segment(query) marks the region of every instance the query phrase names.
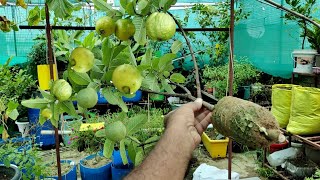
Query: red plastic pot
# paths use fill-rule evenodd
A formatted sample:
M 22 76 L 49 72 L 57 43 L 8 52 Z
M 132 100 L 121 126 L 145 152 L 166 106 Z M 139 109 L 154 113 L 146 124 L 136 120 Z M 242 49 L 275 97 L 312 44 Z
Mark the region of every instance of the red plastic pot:
M 270 147 L 269 152 L 271 153 L 284 149 L 288 147 L 288 141 L 286 140 L 285 142 L 276 144 L 271 144 Z

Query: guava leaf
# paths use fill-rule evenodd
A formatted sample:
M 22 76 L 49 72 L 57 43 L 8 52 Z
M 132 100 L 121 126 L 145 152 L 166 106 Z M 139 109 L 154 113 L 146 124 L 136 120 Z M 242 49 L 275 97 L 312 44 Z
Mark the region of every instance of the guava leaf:
M 72 101 L 62 101 L 64 102 L 60 102 L 60 106 L 61 110 L 62 110 L 72 116 L 77 116 L 77 113 L 74 106 Z
M 44 118 L 41 114 L 41 113 L 40 111 L 39 120 L 40 125 L 43 125 L 47 119 Z
M 138 10 L 136 10 L 138 14 L 143 15 L 147 15 L 150 11 L 151 2 L 150 2 L 147 0 L 140 0 L 137 2 L 136 9 Z
M 153 49 L 151 48 L 147 48 L 146 52 L 143 56 L 141 62 L 142 65 L 147 65 L 151 66 L 152 64 L 152 55 Z
M 125 112 L 128 112 L 128 108 L 126 104 L 124 102 L 121 95 L 117 92 L 113 92 L 113 89 L 111 88 L 104 88 L 103 87 L 102 92 L 103 95 L 110 104 L 117 105 Z
M 95 133 L 96 138 L 97 137 L 105 137 L 106 135 L 105 129 L 101 129 L 99 130 Z
M 125 140 L 124 139 L 120 141 L 120 154 L 122 161 L 124 165 L 128 164 L 128 161 L 126 153 L 125 144 Z
M 28 12 L 28 19 L 27 17 L 28 24 L 29 26 L 33 26 L 38 25 L 41 20 L 41 16 L 40 18 L 41 14 L 40 9 L 38 6 L 36 6 Z
M 91 81 L 91 80 L 88 74 L 86 73 L 80 73 L 70 69 L 68 72 L 68 78 L 69 78 L 75 83 L 79 85 L 88 85 Z
M 98 91 L 100 89 L 101 83 L 102 82 L 93 81 L 92 83 L 91 81 L 87 87 L 89 88 L 92 88 Z
M 112 8 L 112 6 L 108 4 L 105 0 L 92 0 L 92 1 L 97 9 L 100 10 L 104 11 L 106 12 L 108 16 L 114 16 L 118 13 L 117 12 L 116 10 Z
M 183 83 L 187 80 L 186 79 L 182 74 L 178 73 L 174 73 L 170 76 L 170 80 L 176 83 Z
M 59 103 L 51 103 L 50 107 L 53 114 L 52 118 L 50 120 L 53 126 L 57 128 L 58 128 L 59 115 L 60 113 L 61 102 L 57 102 Z
M 131 160 L 133 160 L 134 165 L 135 164 L 135 160 L 136 154 L 135 146 L 133 142 L 130 142 L 127 148 L 128 150 L 128 155 Z
M 146 140 L 144 143 L 148 145 L 145 146 L 145 150 L 146 149 L 153 147 L 158 140 L 160 139 L 160 137 L 156 135 L 157 136 L 154 136 Z
M 109 38 L 105 38 L 105 39 L 102 43 L 102 51 L 103 55 L 102 59 L 102 63 L 108 67 L 111 60 L 112 55 L 112 51 L 114 46 Z
M 16 120 L 19 115 L 19 113 L 17 109 L 13 109 L 10 113 L 6 113 L 10 119 L 11 118 L 12 120 Z
M 163 79 L 161 80 L 162 90 L 163 88 L 166 92 L 170 93 L 174 93 L 174 92 L 170 84 L 169 84 L 167 79 Z
M 180 51 L 183 45 L 181 41 L 177 40 L 175 41 L 174 41 L 171 47 L 171 52 L 175 54 Z
M 17 110 L 18 105 L 19 107 L 19 103 L 16 103 L 12 101 L 11 101 L 7 104 L 6 115 L 9 115 L 7 116 L 13 120 L 16 120 L 19 115 L 18 111 Z
M 85 47 L 91 50 L 94 46 L 95 42 L 94 41 L 94 31 L 93 31 L 87 35 L 84 39 L 82 44 L 83 46 L 84 47 Z
M 106 158 L 110 158 L 112 155 L 112 153 L 114 149 L 114 144 L 116 144 L 112 141 L 106 138 L 105 141 L 103 150 L 103 154 Z
M 176 4 L 177 0 L 160 0 L 159 4 L 160 8 L 163 8 L 161 9 L 165 12 L 170 9 L 171 6 L 175 4 Z
M 143 151 L 141 148 L 138 148 L 137 152 L 136 150 L 135 162 L 134 160 L 134 165 L 137 166 L 141 164 L 144 158 Z
M 25 9 L 27 8 L 27 5 L 24 0 L 16 0 L 16 5 L 19 6 L 20 6 Z
M 129 15 L 134 16 L 135 14 L 136 0 L 131 0 L 128 2 L 127 3 L 124 9 L 125 9 L 125 10 Z
M 145 20 L 144 21 L 143 17 L 135 16 L 132 21 L 132 22 L 134 25 L 136 30 L 134 36 L 135 41 L 140 45 L 145 45 L 147 41 L 146 35 L 146 31 Z
M 142 87 L 149 89 L 153 91 L 160 92 L 160 89 L 157 78 L 156 77 L 154 74 L 149 73 L 143 80 L 142 85 Z
M 43 97 L 44 98 L 50 101 L 54 101 L 55 99 L 54 95 L 50 93 L 39 88 L 38 89 Z
M 131 118 L 130 119 L 127 124 L 126 127 L 127 125 L 127 134 L 129 135 L 133 134 L 138 131 L 139 131 L 141 127 L 142 129 L 142 126 L 146 123 L 148 118 L 147 115 L 143 114 L 139 114 Z
M 160 58 L 159 62 L 158 67 L 159 72 L 164 72 L 162 71 L 168 70 L 168 66 L 171 65 L 172 65 L 172 61 L 176 56 L 176 54 L 175 54 L 170 53 L 166 54 L 161 57 Z
M 132 65 L 137 66 L 137 62 L 135 57 L 130 46 L 128 46 L 129 55 L 129 59 Z
M 59 18 L 65 18 L 67 16 L 71 15 L 71 14 L 73 10 L 73 5 L 67 0 L 46 0 L 46 2 L 48 5 L 49 9 L 54 11 L 55 16 Z
M 99 73 L 103 73 L 103 72 L 97 65 L 93 65 L 92 70 L 93 71 Z
M 23 100 L 21 103 L 22 105 L 26 107 L 31 108 L 41 109 L 47 107 L 48 103 L 50 103 L 50 101 L 46 99 L 31 99 L 27 100 Z
M 128 0 L 120 0 L 120 3 L 121 7 L 125 9 L 126 6 L 128 2 Z

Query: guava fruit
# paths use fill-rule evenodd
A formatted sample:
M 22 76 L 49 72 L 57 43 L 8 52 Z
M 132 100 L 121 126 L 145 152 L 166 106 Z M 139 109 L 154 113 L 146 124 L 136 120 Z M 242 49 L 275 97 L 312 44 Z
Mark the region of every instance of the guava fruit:
M 121 121 L 117 121 L 110 124 L 106 125 L 105 130 L 106 134 L 106 138 L 107 138 L 112 141 L 117 142 L 118 142 L 125 138 L 126 136 L 127 131 L 125 126 Z
M 142 80 L 143 79 L 140 72 L 135 66 L 128 64 L 125 64 L 118 66 L 114 71 L 112 75 L 112 81 L 115 87 L 121 92 L 128 94 L 132 94 L 136 92 L 141 86 Z
M 173 18 L 169 15 L 165 13 L 160 12 L 157 12 L 153 13 L 147 18 L 146 23 L 146 32 L 148 37 L 150 37 L 150 39 L 160 41 L 165 41 L 171 39 L 174 35 L 176 31 L 176 24 Z
M 96 21 L 96 24 L 95 29 L 97 33 L 103 37 L 107 37 L 114 33 L 115 31 L 115 24 L 114 20 L 110 17 L 109 16 L 105 16 L 100 18 Z
M 59 80 L 54 81 L 52 89 L 52 92 L 56 98 L 60 101 L 64 101 L 69 99 L 71 97 L 72 93 L 72 88 L 68 82 L 63 79 L 59 79 Z
M 96 91 L 92 88 L 86 88 L 81 90 L 80 90 L 76 96 L 77 102 L 81 107 L 86 108 L 91 108 L 95 106 L 97 104 L 98 100 L 98 96 Z
M 85 73 L 91 70 L 94 64 L 94 59 L 95 59 L 94 55 L 89 49 L 82 47 L 76 47 L 72 52 L 70 56 L 69 63 L 70 61 L 71 69 L 72 69 L 77 72 L 81 73 Z
M 42 110 L 41 113 L 42 117 L 44 117 L 44 119 L 51 119 L 52 117 L 52 113 L 51 109 L 46 108 Z
M 135 27 L 131 20 L 127 19 L 120 19 L 116 21 L 116 23 L 115 34 L 117 38 L 123 41 L 125 41 L 127 40 L 135 34 Z

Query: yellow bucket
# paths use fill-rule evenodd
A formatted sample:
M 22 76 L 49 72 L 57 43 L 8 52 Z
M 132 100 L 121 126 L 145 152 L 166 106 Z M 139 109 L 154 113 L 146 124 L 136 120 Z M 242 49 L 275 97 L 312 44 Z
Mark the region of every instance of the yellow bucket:
M 204 145 L 207 150 L 212 158 L 222 158 L 226 157 L 227 152 L 227 148 L 229 140 L 230 139 L 226 137 L 226 139 L 220 140 L 211 140 L 206 133 L 203 133 L 201 137 Z
M 48 90 L 50 89 L 49 85 L 50 79 L 51 81 L 50 74 L 50 69 L 49 65 L 39 65 L 37 66 L 38 78 L 39 86 L 41 90 Z M 54 80 L 57 80 L 58 78 L 56 65 L 54 63 L 53 67 L 54 71 Z

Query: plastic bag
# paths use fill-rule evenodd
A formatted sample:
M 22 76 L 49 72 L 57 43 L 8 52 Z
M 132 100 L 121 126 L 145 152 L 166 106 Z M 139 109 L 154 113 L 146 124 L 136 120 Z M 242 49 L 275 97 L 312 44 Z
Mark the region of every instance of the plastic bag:
M 320 89 L 316 88 L 306 87 L 294 87 L 292 90 L 292 98 L 291 113 L 288 126 L 287 124 L 287 131 L 293 134 L 303 135 L 307 135 L 320 133 Z
M 207 165 L 206 163 L 202 163 L 196 170 L 193 174 L 193 180 L 227 180 L 228 178 L 228 170 L 224 169 L 220 169 L 214 166 Z M 239 174 L 235 172 L 231 172 L 231 179 L 234 180 L 234 179 L 238 180 L 240 177 L 240 175 Z
M 272 97 L 271 102 L 272 100 L 272 105 L 271 112 L 278 122 L 281 128 L 285 128 L 287 125 L 289 121 L 290 115 L 291 103 L 292 91 L 292 87 L 298 87 L 297 85 L 287 84 L 276 84 L 272 86 Z

